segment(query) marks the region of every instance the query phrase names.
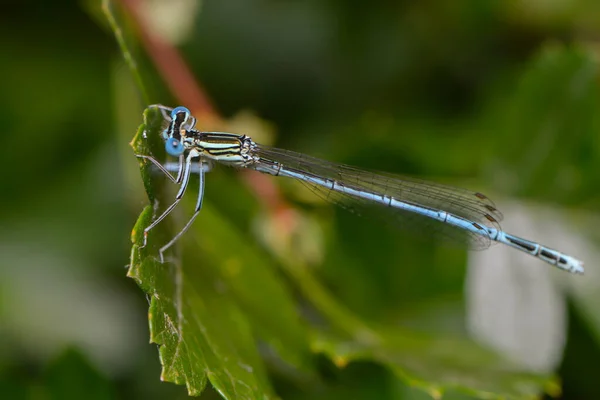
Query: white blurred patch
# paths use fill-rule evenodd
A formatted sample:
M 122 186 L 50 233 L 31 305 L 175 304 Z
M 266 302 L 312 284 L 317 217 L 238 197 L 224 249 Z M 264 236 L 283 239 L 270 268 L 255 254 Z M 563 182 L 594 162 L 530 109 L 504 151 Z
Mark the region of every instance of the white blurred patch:
M 156 35 L 173 44 L 178 44 L 184 41 L 190 34 L 192 30 L 202 2 L 198 0 L 147 0 L 140 3 L 140 9 L 144 19 L 149 25 Z
M 554 370 L 560 362 L 566 338 L 567 316 L 565 289 L 573 285 L 577 286 L 586 280 L 598 281 L 593 260 L 591 247 L 585 238 L 565 216 L 557 212 L 535 206 L 530 208 L 514 205 L 501 207 L 505 217 L 502 228 L 526 239 L 533 240 L 586 261 L 586 271 L 584 276 L 571 275 L 515 249 L 499 244 L 486 251 L 474 252 L 470 254 L 466 286 L 467 308 L 467 320 L 469 328 L 476 338 L 510 359 L 533 371 L 545 372 Z M 600 318 L 600 311 L 596 311 L 596 315 Z
M 56 356 L 69 346 L 75 346 L 85 354 L 95 366 L 100 368 L 109 376 L 117 375 L 134 364 L 142 345 L 147 344 L 147 332 L 141 332 L 140 327 L 144 325 L 131 297 L 124 291 L 118 290 L 113 283 L 106 282 L 88 266 L 79 264 L 72 256 L 56 254 L 33 241 L 28 243 L 11 241 L 6 235 L 0 235 L 0 252 L 3 266 L 0 270 L 0 315 L 2 322 L 3 341 L 17 342 L 31 357 L 45 360 Z M 123 280 L 126 273 L 123 268 Z

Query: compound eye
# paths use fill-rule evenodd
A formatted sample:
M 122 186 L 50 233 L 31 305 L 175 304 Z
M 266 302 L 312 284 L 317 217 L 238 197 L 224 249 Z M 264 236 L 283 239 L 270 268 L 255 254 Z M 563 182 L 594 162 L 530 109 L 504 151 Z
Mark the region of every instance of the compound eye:
M 183 153 L 185 149 L 183 144 L 181 141 L 171 137 L 166 141 L 165 145 L 166 151 L 169 155 L 174 156 L 180 156 L 178 155 L 184 154 Z
M 184 114 L 183 122 L 188 120 L 191 114 L 189 110 L 186 107 L 180 106 L 174 108 L 171 112 L 171 117 L 173 120 L 177 119 L 178 114 Z

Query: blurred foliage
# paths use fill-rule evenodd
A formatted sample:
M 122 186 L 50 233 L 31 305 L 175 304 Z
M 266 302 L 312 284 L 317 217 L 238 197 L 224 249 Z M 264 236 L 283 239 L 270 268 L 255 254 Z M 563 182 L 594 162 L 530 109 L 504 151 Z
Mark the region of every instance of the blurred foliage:
M 465 294 L 468 252 L 426 241 L 323 204 L 292 183 L 273 179 L 291 205 L 295 229 L 281 231 L 280 220 L 246 184 L 248 175 L 220 168 L 208 175 L 204 210 L 173 256 L 175 264 L 157 265 L 156 250 L 191 210 L 195 186 L 181 213 L 161 224 L 147 249 L 134 250 L 130 274 L 150 296 L 150 338 L 160 346 L 160 366 L 155 348 L 147 345 L 146 300 L 132 280 L 123 279 L 130 248 L 129 232 L 143 208 L 133 239 L 154 214 L 143 189 L 155 188 L 160 208 L 174 193 L 168 180 L 147 173 L 142 180 L 128 144 L 142 122 L 142 110 L 150 103 L 177 104 L 178 93 L 168 93 L 164 80 L 139 44 L 139 33 L 118 4 L 113 5 L 139 71 L 139 80 L 127 68 L 98 1 L 43 1 L 7 2 L 0 17 L 1 124 L 0 273 L 0 398 L 81 398 L 83 394 L 99 398 L 185 398 L 186 390 L 158 379 L 187 383 L 191 392 L 210 398 L 265 395 L 286 398 L 424 398 L 444 392 L 444 398 L 505 394 L 559 393 L 547 372 L 558 373 L 564 399 L 599 398 L 597 360 L 599 356 L 598 311 L 584 304 L 597 304 L 593 258 L 587 260 L 586 288 L 565 274 L 557 274 L 560 301 L 569 303 L 562 364 L 515 376 L 515 366 L 471 343 Z M 241 1 L 205 1 L 192 12 L 177 14 L 175 5 L 161 8 L 150 1 L 145 11 L 159 21 L 183 29 L 176 42 L 196 76 L 225 118 L 249 109 L 277 130 L 260 140 L 334 161 L 425 178 L 555 207 L 577 230 L 579 240 L 590 239 L 598 202 L 598 125 L 597 2 L 472 1 L 355 3 L 332 0 L 281 2 Z M 143 150 L 163 159 L 158 142 Z M 534 310 L 531 318 L 543 327 L 543 312 Z M 263 123 L 239 127 L 241 133 Z

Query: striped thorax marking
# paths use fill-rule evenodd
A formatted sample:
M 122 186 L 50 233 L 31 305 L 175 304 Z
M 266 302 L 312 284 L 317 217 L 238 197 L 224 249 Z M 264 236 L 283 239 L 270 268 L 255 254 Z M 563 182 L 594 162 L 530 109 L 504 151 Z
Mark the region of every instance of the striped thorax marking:
M 188 131 L 188 136 L 191 136 L 192 142 L 192 146 L 198 150 L 200 156 L 208 159 L 238 167 L 246 167 L 253 162 L 252 151 L 254 143 L 248 136 L 219 132 L 192 132 Z

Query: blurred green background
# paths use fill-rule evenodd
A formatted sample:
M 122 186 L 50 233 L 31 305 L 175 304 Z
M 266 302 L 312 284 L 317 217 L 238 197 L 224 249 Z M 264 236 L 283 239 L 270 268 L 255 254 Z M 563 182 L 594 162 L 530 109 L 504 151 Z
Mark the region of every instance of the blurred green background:
M 273 181 L 300 216 L 292 253 L 280 254 L 268 211 L 250 188 L 244 175 L 222 168 L 207 176 L 206 206 L 271 264 L 285 264 L 285 257 L 298 259 L 338 303 L 366 323 L 440 336 L 469 337 L 533 373 L 556 373 L 563 385 L 561 399 L 600 399 L 600 317 L 594 228 L 598 219 L 600 168 L 598 66 L 600 3 L 593 1 L 485 1 L 461 0 L 434 2 L 382 1 L 368 3 L 333 0 L 278 1 L 244 0 L 183 2 L 146 2 L 142 7 L 154 32 L 179 47 L 198 81 L 237 133 L 252 133 L 258 141 L 367 169 L 384 170 L 469 188 L 489 194 L 505 215 L 504 229 L 586 260 L 586 276 L 576 278 L 502 246 L 478 253 L 412 237 L 414 232 L 394 229 L 325 204 L 289 182 Z M 130 232 L 147 199 L 129 143 L 141 121 L 145 105 L 97 1 L 7 1 L 0 12 L 0 125 L 0 336 L 0 398 L 187 398 L 186 388 L 161 381 L 156 345 L 148 345 L 148 301 L 133 279 L 125 278 L 131 247 Z M 317 384 L 302 384 L 293 368 L 273 356 L 270 346 L 258 347 L 275 392 L 283 398 L 428 398 L 426 392 L 410 387 L 386 366 L 369 358 L 338 369 L 326 356 L 315 356 Z M 169 94 L 141 48 L 136 49 L 151 101 L 176 106 L 177 94 Z M 298 289 L 290 273 L 280 273 L 308 326 L 321 324 L 306 289 Z M 200 217 L 198 231 L 211 236 L 211 220 Z M 451 389 L 447 398 L 470 398 Z M 209 385 L 204 398 L 220 397 Z M 249 282 L 258 292 L 261 282 Z M 220 266 L 217 258 L 204 261 Z M 236 252 L 225 245 L 220 251 Z

